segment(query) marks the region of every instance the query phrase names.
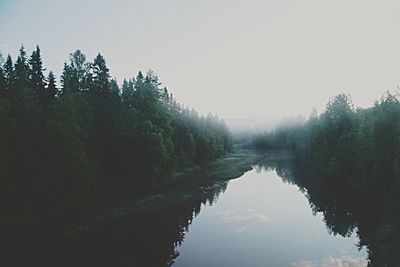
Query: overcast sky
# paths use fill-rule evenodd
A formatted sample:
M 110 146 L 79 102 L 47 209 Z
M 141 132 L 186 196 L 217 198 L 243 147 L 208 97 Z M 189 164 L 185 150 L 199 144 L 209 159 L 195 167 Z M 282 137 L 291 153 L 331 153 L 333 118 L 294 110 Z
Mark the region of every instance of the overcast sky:
M 87 1 L 31 0 L 0 0 L 0 52 L 15 54 L 22 43 L 30 53 L 36 44 L 40 45 L 45 66 L 59 76 L 63 65 L 70 53 L 79 47 L 91 61 L 98 51 L 105 56 L 113 75 L 120 83 L 124 77 L 132 77 L 139 70 L 153 69 L 179 101 L 204 113 L 211 111 L 225 118 L 252 116 L 280 117 L 300 114 L 307 115 L 314 106 L 320 112 L 330 97 L 341 92 L 351 93 L 356 106 L 369 106 L 387 90 L 394 90 L 400 82 L 400 1 L 396 0 L 270 0 L 140 0 Z

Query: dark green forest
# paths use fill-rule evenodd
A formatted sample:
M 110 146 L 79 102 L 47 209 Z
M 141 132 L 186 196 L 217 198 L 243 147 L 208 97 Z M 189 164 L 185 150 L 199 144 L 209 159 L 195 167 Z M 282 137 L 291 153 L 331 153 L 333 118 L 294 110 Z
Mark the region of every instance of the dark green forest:
M 53 220 L 55 225 L 75 217 L 103 199 L 112 198 L 121 194 L 137 195 L 155 191 L 174 183 L 173 174 L 189 167 L 193 167 L 219 157 L 232 149 L 231 136 L 223 120 L 211 114 L 204 116 L 179 104 L 167 88 L 162 86 L 154 72 L 138 73 L 135 77 L 123 80 L 121 86 L 111 76 L 104 57 L 100 53 L 90 62 L 79 49 L 72 53 L 66 62 L 59 83 L 51 70 L 47 76 L 43 65 L 41 51 L 38 46 L 29 56 L 22 46 L 16 61 L 9 55 L 4 59 L 0 68 L 0 187 L 2 218 L 2 229 L 19 228 L 40 223 L 45 220 Z
M 41 230 L 59 233 L 69 227 L 97 214 L 106 206 L 112 206 L 117 199 L 140 198 L 181 184 L 177 176 L 189 169 L 194 169 L 233 150 L 232 137 L 224 121 L 211 114 L 204 116 L 180 104 L 160 81 L 154 71 L 141 72 L 119 84 L 111 75 L 105 59 L 100 53 L 90 62 L 79 49 L 71 54 L 58 81 L 54 74 L 43 66 L 40 47 L 36 47 L 30 56 L 22 46 L 15 61 L 9 54 L 6 58 L 0 58 L 0 190 L 2 215 L 0 224 L 2 233 L 14 233 L 22 230 L 24 234 Z M 293 174 L 290 178 L 305 192 L 314 213 L 322 212 L 330 233 L 348 236 L 355 230 L 360 239 L 359 247 L 367 247 L 371 266 L 396 266 L 400 264 L 400 142 L 400 96 L 388 92 L 368 108 L 355 108 L 349 95 L 340 94 L 330 100 L 320 115 L 314 109 L 307 120 L 298 119 L 282 124 L 272 131 L 241 140 L 239 144 L 248 148 L 290 150 L 293 154 Z M 187 228 L 193 218 L 188 218 L 183 225 Z M 286 167 L 278 170 L 285 174 Z M 182 220 L 181 215 L 173 219 Z M 171 257 L 169 249 L 166 256 Z M 184 236 L 178 235 L 178 241 Z M 140 224 L 135 230 L 140 231 Z
M 355 206 L 358 202 L 358 209 L 347 209 L 347 221 L 353 223 L 351 228 L 336 229 L 335 233 L 346 235 L 357 226 L 360 239 L 360 246 L 364 245 L 368 247 L 371 266 L 397 266 L 400 262 L 400 186 L 400 101 L 397 95 L 388 92 L 368 108 L 355 108 L 349 95 L 343 94 L 338 95 L 329 101 L 323 113 L 318 115 L 314 110 L 306 122 L 300 125 L 295 125 L 278 128 L 273 131 L 253 137 L 248 146 L 263 149 L 288 149 L 294 152 L 296 166 L 302 170 L 307 170 L 308 178 L 303 178 L 305 184 L 320 184 L 316 187 L 327 187 L 336 188 L 336 196 L 339 200 L 328 205 L 340 205 L 339 202 L 344 203 L 348 206 Z M 316 205 L 316 209 L 327 210 L 327 207 Z M 318 183 L 313 177 L 318 176 Z M 357 213 L 363 215 L 357 217 Z

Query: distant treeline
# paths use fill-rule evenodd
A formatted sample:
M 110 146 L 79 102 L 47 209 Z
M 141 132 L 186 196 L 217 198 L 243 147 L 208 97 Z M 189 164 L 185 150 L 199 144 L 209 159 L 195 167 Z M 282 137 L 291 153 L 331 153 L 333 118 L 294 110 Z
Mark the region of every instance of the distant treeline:
M 289 149 L 295 152 L 297 156 L 313 161 L 320 172 L 327 177 L 347 177 L 353 185 L 363 190 L 374 189 L 374 194 L 378 192 L 385 193 L 389 189 L 399 185 L 395 184 L 400 178 L 400 100 L 394 95 L 388 92 L 372 107 L 364 109 L 360 108 L 355 109 L 349 96 L 345 94 L 341 94 L 333 98 L 326 106 L 326 110 L 320 116 L 314 111 L 305 123 L 296 125 L 278 128 L 274 131 L 256 136 L 250 141 L 250 146 L 260 148 L 278 148 Z
M 296 118 L 292 118 L 283 120 L 279 122 L 275 128 L 269 131 L 265 131 L 264 133 L 254 134 L 250 134 L 239 136 L 239 138 L 235 138 L 235 142 L 240 144 L 245 147 L 260 149 L 287 149 L 290 143 L 293 142 L 294 136 L 298 129 L 305 124 L 306 120 L 303 116 L 299 116 Z
M 39 220 L 45 216 L 56 217 L 83 205 L 99 196 L 106 196 L 116 187 L 132 194 L 145 192 L 170 183 L 167 177 L 177 170 L 212 160 L 230 151 L 232 147 L 230 134 L 224 122 L 217 117 L 210 114 L 205 117 L 192 110 L 182 107 L 159 81 L 156 75 L 150 71 L 146 74 L 139 72 L 136 77 L 124 81 L 120 87 L 111 77 L 104 57 L 99 53 L 92 62 L 88 62 L 85 55 L 79 50 L 71 54 L 68 62 L 64 64 L 60 87 L 57 85 L 55 75 L 50 71 L 45 78 L 39 46 L 28 57 L 25 49 L 21 47 L 18 58 L 14 62 L 9 54 L 0 65 L 0 186 L 2 221 L 7 225 L 16 225 Z
M 313 112 L 305 124 L 278 130 L 274 132 L 258 136 L 252 140 L 250 146 L 265 148 L 282 148 L 292 150 L 296 156 L 297 164 L 305 166 L 311 171 L 318 174 L 321 183 L 333 184 L 342 189 L 350 187 L 353 193 L 354 199 L 364 199 L 366 203 L 375 203 L 378 208 L 366 204 L 365 208 L 370 210 L 370 224 L 376 223 L 372 238 L 363 242 L 370 250 L 371 266 L 396 266 L 400 264 L 400 107 L 399 97 L 388 92 L 371 107 L 355 109 L 349 96 L 345 94 L 341 94 L 333 98 L 326 106 L 326 110 L 320 116 Z M 374 247 L 369 246 L 374 243 Z

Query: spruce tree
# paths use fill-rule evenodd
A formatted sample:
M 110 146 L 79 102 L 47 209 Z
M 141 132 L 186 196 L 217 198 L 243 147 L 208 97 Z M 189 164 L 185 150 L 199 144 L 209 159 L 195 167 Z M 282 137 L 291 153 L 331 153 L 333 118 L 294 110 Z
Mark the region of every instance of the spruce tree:
M 110 86 L 110 77 L 109 70 L 106 64 L 106 62 L 103 56 L 99 53 L 94 60 L 93 65 L 92 63 L 93 83 L 93 93 L 97 95 L 107 96 L 111 93 Z
M 50 100 L 54 99 L 57 95 L 58 94 L 58 90 L 56 86 L 56 82 L 55 77 L 52 71 L 50 71 L 47 78 L 47 84 L 46 93 L 48 97 L 49 101 Z
M 133 104 L 134 90 L 134 83 L 130 78 L 128 82 L 125 78 L 122 84 L 122 92 L 121 96 L 122 100 L 126 106 L 130 108 Z
M 63 71 L 61 78 L 62 90 L 68 90 L 72 92 L 79 93 L 86 93 L 88 90 L 91 82 L 90 65 L 86 60 L 86 56 L 78 49 L 73 53 L 70 54 L 69 63 L 65 63 Z
M 15 76 L 12 58 L 10 57 L 12 56 L 8 55 L 3 67 L 4 83 L 4 90 L 5 96 L 10 96 L 11 92 L 12 89 L 11 89 L 14 82 L 14 76 Z
M 2 63 L 3 65 L 3 58 L 0 52 L 0 97 L 4 97 L 5 95 L 6 90 L 5 87 L 5 78 Z
M 43 72 L 45 70 L 42 66 L 42 62 L 39 45 L 36 48 L 32 53 L 29 63 L 31 67 L 30 70 L 30 80 L 33 91 L 35 92 L 38 98 L 43 105 L 46 100 L 45 89 L 45 80 Z
M 16 88 L 19 89 L 28 89 L 29 79 L 29 72 L 30 72 L 25 49 L 22 45 L 19 51 L 20 52 L 15 65 L 15 78 Z

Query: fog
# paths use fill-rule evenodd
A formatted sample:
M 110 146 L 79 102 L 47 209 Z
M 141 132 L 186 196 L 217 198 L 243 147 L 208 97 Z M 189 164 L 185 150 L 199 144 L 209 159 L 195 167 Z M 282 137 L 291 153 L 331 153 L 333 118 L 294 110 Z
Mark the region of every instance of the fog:
M 106 58 L 113 75 L 121 82 L 124 77 L 131 77 L 141 70 L 153 69 L 164 83 L 179 101 L 205 114 L 211 111 L 232 122 L 239 118 L 245 119 L 267 117 L 273 122 L 287 116 L 308 115 L 314 106 L 321 113 L 326 102 L 334 95 L 343 92 L 351 94 L 357 106 L 369 106 L 388 89 L 393 89 L 399 84 L 400 38 L 398 32 L 400 3 L 394 0 L 376 1 L 354 0 L 325 1 L 313 0 L 300 1 L 290 0 L 210 1 L 160 1 L 108 1 L 84 2 L 75 0 L 69 1 L 46 1 L 23 0 L 19 1 L 0 1 L 0 32 L 1 36 L 0 49 L 4 53 L 12 52 L 14 57 L 22 43 L 30 52 L 38 43 L 46 54 L 43 60 L 46 67 L 55 71 L 57 78 L 61 73 L 63 64 L 69 53 L 79 48 L 91 59 L 100 51 Z

